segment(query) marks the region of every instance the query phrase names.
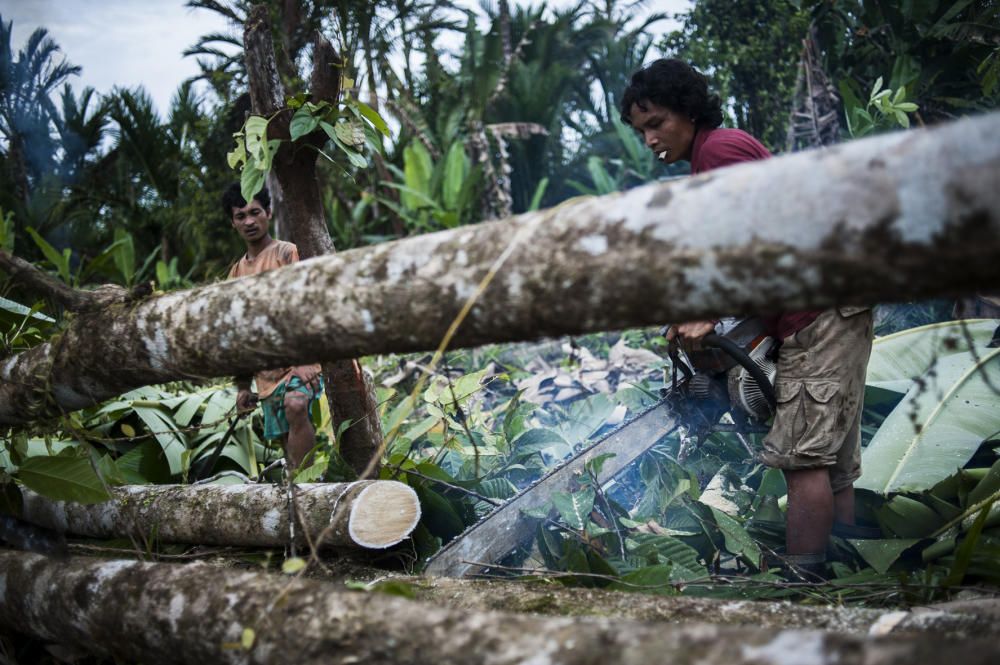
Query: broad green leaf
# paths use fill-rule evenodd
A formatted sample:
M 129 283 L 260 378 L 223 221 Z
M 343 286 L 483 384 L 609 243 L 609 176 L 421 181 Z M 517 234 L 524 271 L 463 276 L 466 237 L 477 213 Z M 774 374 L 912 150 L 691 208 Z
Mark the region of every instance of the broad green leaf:
M 489 367 L 482 370 L 466 374 L 453 381 L 452 391 L 454 392 L 455 399 L 462 400 L 467 397 L 480 391 L 483 387 L 482 382 L 489 371 Z M 451 402 L 451 391 L 443 390 L 444 399 L 441 401 Z
M 233 135 L 236 140 L 236 147 L 226 155 L 227 163 L 231 169 L 236 169 L 246 161 L 246 148 L 243 133 Z
M 906 549 L 919 542 L 919 537 L 909 539 L 875 539 L 867 540 L 853 539 L 849 541 L 863 559 L 880 574 L 884 574 Z
M 364 117 L 380 132 L 387 137 L 391 137 L 388 126 L 385 121 L 378 112 L 368 105 L 358 100 L 353 100 L 351 102 Z
M 69 501 L 86 504 L 102 502 L 111 498 L 101 481 L 93 469 L 89 460 L 81 457 L 58 456 L 54 457 L 33 457 L 24 461 L 18 471 L 17 476 L 25 486 L 42 495 L 55 500 Z
M 556 432 L 552 430 L 538 428 L 525 431 L 513 441 L 511 445 L 514 457 L 518 458 L 522 458 L 554 446 L 568 447 L 567 442 Z
M 699 554 L 697 550 L 676 537 L 665 535 L 644 534 L 640 533 L 626 539 L 626 546 L 629 551 L 638 556 L 642 556 L 652 563 L 668 563 L 672 565 L 671 572 L 672 581 L 687 581 L 707 576 L 707 570 L 699 561 Z
M 46 259 L 56 268 L 62 280 L 67 284 L 71 284 L 71 277 L 69 267 L 69 258 L 65 252 L 60 252 L 43 238 L 34 228 L 28 227 L 26 230 L 41 250 Z
M 266 139 L 268 120 L 261 116 L 252 115 L 247 119 L 244 127 L 245 143 L 246 150 L 251 158 L 257 161 L 263 161 L 267 159 L 268 146 Z M 248 202 L 251 199 L 244 197 Z
M 135 251 L 132 236 L 126 231 L 120 228 L 116 228 L 114 234 L 115 245 L 116 245 L 113 256 L 115 265 L 124 280 L 131 282 L 135 276 Z
M 0 310 L 6 311 L 21 317 L 29 317 L 38 321 L 46 323 L 54 323 L 54 319 L 40 312 L 41 303 L 31 308 L 29 308 L 14 301 L 0 297 Z
M 990 319 L 971 319 L 960 321 L 948 321 L 905 330 L 875 339 L 867 369 L 866 384 L 905 394 L 912 386 L 913 381 L 924 374 L 941 357 L 970 350 L 970 341 L 974 347 L 985 348 L 1000 322 Z
M 155 441 L 146 440 L 134 447 L 116 460 L 116 465 L 123 478 L 130 484 L 155 484 L 169 482 L 171 474 L 169 465 L 161 448 Z
M 267 169 L 262 169 L 258 167 L 258 162 L 252 161 L 245 165 L 241 174 L 240 184 L 241 186 L 241 194 L 246 201 L 251 201 L 263 188 L 267 173 Z
M 166 456 L 172 474 L 179 474 L 182 469 L 181 456 L 187 448 L 183 436 L 176 432 L 177 428 L 170 415 L 158 408 L 152 407 L 133 405 L 133 409 L 154 435 Z
M 452 502 L 440 494 L 423 486 L 415 486 L 422 508 L 422 520 L 432 534 L 447 539 L 452 538 L 464 530 L 465 526 L 463 521 Z
M 491 498 L 500 499 L 508 499 L 517 494 L 518 489 L 511 481 L 506 478 L 493 478 L 479 483 L 478 488 L 479 493 Z
M 289 126 L 290 138 L 294 141 L 314 131 L 319 126 L 319 119 L 311 113 L 307 107 L 300 107 L 294 114 Z
M 404 183 L 407 188 L 428 198 L 432 196 L 429 188 L 433 169 L 432 158 L 424 145 L 418 140 L 413 140 L 404 150 Z M 408 209 L 415 210 L 421 206 L 408 191 L 402 191 L 402 202 Z
M 1000 349 L 979 349 L 945 356 L 923 377 L 923 381 L 911 387 L 905 398 L 887 417 L 863 454 L 863 474 L 857 483 L 858 487 L 884 493 L 902 491 L 921 491 L 929 488 L 953 473 L 970 459 L 985 439 L 1000 431 L 1000 394 L 994 387 L 1000 380 Z
M 384 420 L 383 427 L 385 432 L 391 432 L 399 428 L 403 422 L 414 411 L 414 401 L 413 397 L 408 395 L 396 405 L 390 413 Z
M 594 505 L 595 495 L 594 489 L 587 488 L 576 492 L 553 492 L 551 497 L 554 505 L 568 526 L 577 530 L 584 530 Z
M 744 556 L 753 566 L 759 567 L 761 560 L 761 552 L 758 546 L 749 535 L 741 524 L 734 518 L 717 508 L 711 507 L 711 511 L 719 528 L 723 535 L 726 549 L 732 554 Z
M 444 179 L 442 185 L 442 191 L 444 207 L 449 210 L 457 209 L 463 182 L 469 169 L 469 161 L 464 149 L 464 144 L 460 141 L 454 141 L 449 149 L 445 160 L 444 171 Z
M 928 537 L 945 522 L 937 513 L 922 503 L 906 496 L 897 496 L 877 510 L 876 514 L 879 522 L 883 529 L 900 538 L 919 538 Z
M 356 149 L 365 143 L 365 135 L 362 127 L 358 121 L 351 119 L 347 119 L 337 122 L 334 126 L 335 131 L 339 140 L 345 144 Z
M 673 566 L 669 564 L 657 564 L 637 569 L 621 576 L 620 583 L 613 584 L 610 588 L 626 591 L 640 591 L 659 595 L 670 596 L 678 595 L 679 592 L 673 584 L 672 577 Z
M 190 395 L 186 397 L 183 403 L 174 413 L 173 418 L 179 427 L 187 427 L 200 407 L 212 394 L 208 392 L 198 392 Z

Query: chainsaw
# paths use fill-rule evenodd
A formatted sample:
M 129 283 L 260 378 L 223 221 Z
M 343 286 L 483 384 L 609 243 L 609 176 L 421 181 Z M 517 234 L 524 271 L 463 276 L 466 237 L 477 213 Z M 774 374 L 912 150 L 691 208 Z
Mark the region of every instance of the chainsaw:
M 614 453 L 600 466 L 596 481 L 604 486 L 650 448 L 675 431 L 679 436 L 678 461 L 682 460 L 713 432 L 734 432 L 752 456 L 752 451 L 746 437 L 750 433 L 767 431 L 765 421 L 773 415 L 776 403 L 773 387 L 778 343 L 770 337 L 760 319 L 746 319 L 728 327 L 723 334 L 711 333 L 702 340 L 703 349 L 686 354 L 673 343 L 667 344 L 671 363 L 659 401 L 567 458 L 540 478 L 465 530 L 427 560 L 424 572 L 429 575 L 459 577 L 480 572 L 518 548 L 534 532 L 535 522 L 521 513 L 544 506 L 553 492 L 571 491 L 585 470 L 588 461 L 605 453 Z

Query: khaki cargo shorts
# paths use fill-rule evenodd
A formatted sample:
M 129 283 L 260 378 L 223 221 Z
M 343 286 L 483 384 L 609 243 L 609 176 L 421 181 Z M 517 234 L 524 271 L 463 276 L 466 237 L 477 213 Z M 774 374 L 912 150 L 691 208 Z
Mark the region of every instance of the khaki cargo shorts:
M 835 493 L 849 486 L 861 475 L 860 424 L 864 394 L 866 370 L 872 343 L 872 313 L 869 308 L 846 307 L 826 310 L 810 325 L 785 339 L 780 349 L 775 386 L 777 410 L 771 430 L 764 440 L 760 460 L 768 466 L 789 470 L 829 467 L 832 488 Z

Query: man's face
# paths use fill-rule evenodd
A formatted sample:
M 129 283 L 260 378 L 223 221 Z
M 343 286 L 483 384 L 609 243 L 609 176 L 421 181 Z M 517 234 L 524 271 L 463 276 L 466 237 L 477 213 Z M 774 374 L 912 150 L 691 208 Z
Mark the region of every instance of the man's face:
M 269 228 L 270 212 L 255 199 L 240 208 L 232 207 L 232 225 L 246 242 L 253 243 L 265 237 Z
M 668 164 L 681 160 L 689 160 L 695 132 L 695 125 L 690 118 L 647 100 L 633 104 L 630 113 L 631 125 L 642 137 L 646 146 L 653 151 L 659 161 Z

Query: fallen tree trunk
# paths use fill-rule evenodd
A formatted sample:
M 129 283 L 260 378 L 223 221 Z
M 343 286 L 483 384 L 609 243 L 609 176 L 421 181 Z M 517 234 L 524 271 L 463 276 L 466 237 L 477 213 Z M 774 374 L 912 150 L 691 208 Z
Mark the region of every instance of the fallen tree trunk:
M 61 560 L 32 554 L 1 552 L 0 576 L 4 581 L 0 603 L 0 626 L 105 657 L 148 663 L 301 663 L 401 663 L 451 665 L 542 663 L 573 665 L 599 662 L 644 665 L 655 662 L 751 664 L 783 662 L 900 665 L 916 662 L 960 661 L 965 665 L 994 663 L 995 642 L 979 637 L 957 641 L 930 634 L 872 638 L 807 630 L 782 630 L 702 624 L 667 625 L 603 618 L 559 618 L 445 609 L 386 595 L 345 592 L 333 584 L 304 580 L 291 580 L 254 572 L 235 572 L 208 565 L 179 565 L 73 558 Z
M 23 520 L 60 532 L 96 538 L 132 538 L 207 545 L 277 547 L 290 542 L 288 497 L 285 488 L 274 485 L 242 485 L 188 485 L 128 486 L 112 488 L 113 500 L 89 505 L 52 500 L 23 488 Z M 303 547 L 307 545 L 380 549 L 395 545 L 411 534 L 420 517 L 420 506 L 415 492 L 405 484 L 393 481 L 360 481 L 352 483 L 302 484 L 295 486 L 296 544 Z
M 605 616 L 649 622 L 677 623 L 710 623 L 733 626 L 751 626 L 770 629 L 813 629 L 863 635 L 877 635 L 909 633 L 928 633 L 958 639 L 970 637 L 1000 637 L 1000 617 L 986 613 L 977 613 L 975 603 L 970 602 L 962 613 L 931 607 L 916 607 L 909 611 L 876 609 L 853 606 L 827 606 L 779 601 L 724 600 L 687 596 L 665 596 L 590 588 L 567 587 L 553 580 L 543 581 L 539 578 L 518 581 L 499 579 L 481 580 L 438 577 L 412 579 L 411 587 L 417 600 L 466 611 L 500 611 L 558 616 Z
M 463 307 L 489 281 L 452 340 L 452 346 L 469 346 L 751 312 L 761 313 L 964 293 L 1000 282 L 1000 112 L 930 130 L 914 130 L 720 170 L 678 182 L 654 184 L 617 195 L 572 200 L 549 210 L 311 259 L 262 275 L 169 294 L 77 317 L 60 337 L 0 363 L 0 424 L 14 424 L 83 407 L 141 385 L 185 378 L 249 373 L 264 367 L 435 348 Z

